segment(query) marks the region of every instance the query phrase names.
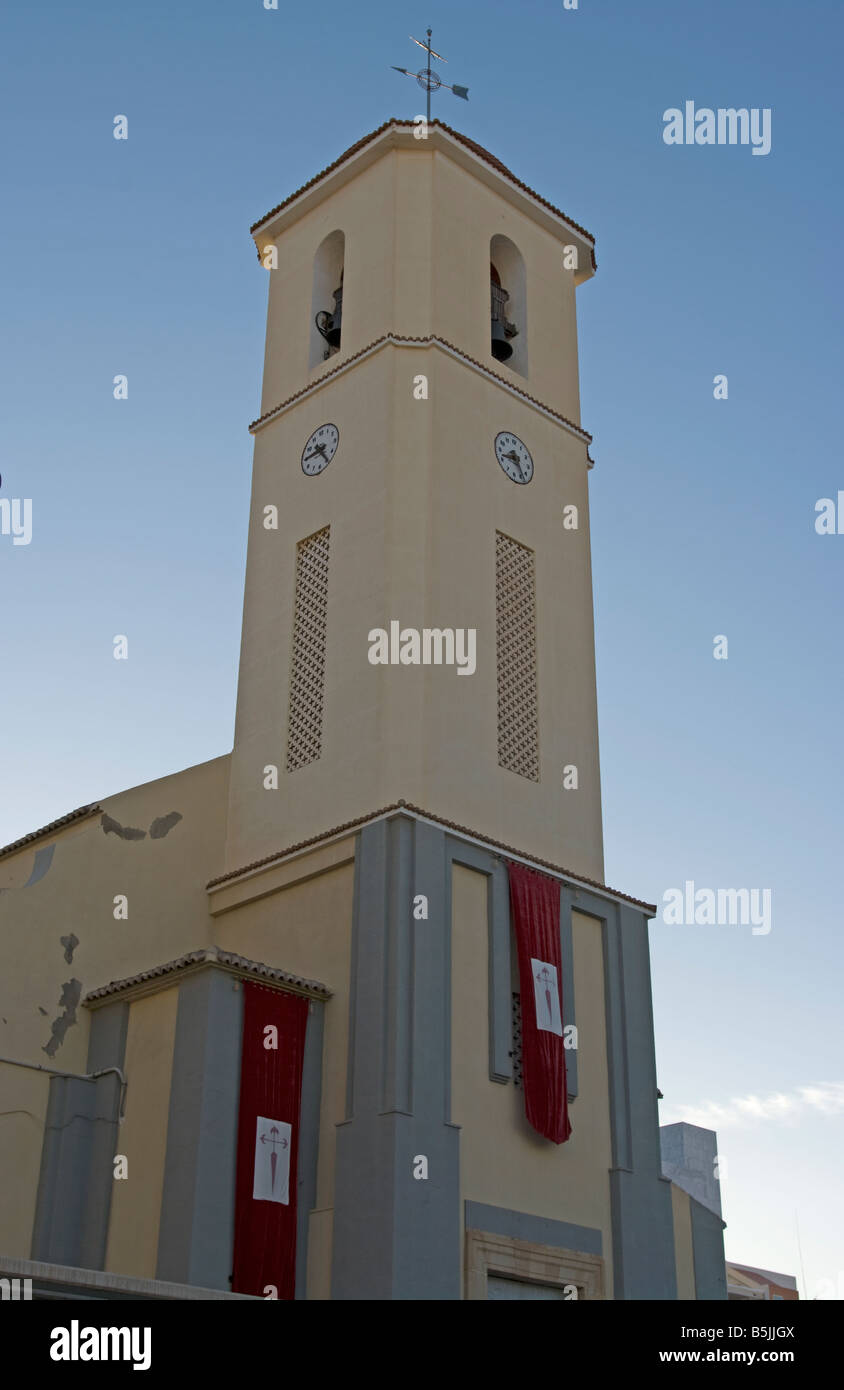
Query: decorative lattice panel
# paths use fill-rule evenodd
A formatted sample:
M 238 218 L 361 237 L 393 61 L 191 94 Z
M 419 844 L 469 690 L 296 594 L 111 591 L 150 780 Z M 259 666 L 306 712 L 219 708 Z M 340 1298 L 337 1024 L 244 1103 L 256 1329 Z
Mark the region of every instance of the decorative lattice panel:
M 512 1030 L 513 1048 L 510 1053 L 513 1063 L 513 1084 L 519 1089 L 522 1085 L 523 1059 L 523 1047 L 522 1014 L 520 993 L 512 992 Z
M 292 771 L 320 758 L 323 720 L 329 550 L 330 526 L 297 544 L 295 602 L 288 719 L 287 770 Z
M 498 723 L 498 762 L 502 767 L 535 781 L 539 780 L 538 713 L 536 656 L 535 561 L 533 551 L 496 531 L 496 612 Z

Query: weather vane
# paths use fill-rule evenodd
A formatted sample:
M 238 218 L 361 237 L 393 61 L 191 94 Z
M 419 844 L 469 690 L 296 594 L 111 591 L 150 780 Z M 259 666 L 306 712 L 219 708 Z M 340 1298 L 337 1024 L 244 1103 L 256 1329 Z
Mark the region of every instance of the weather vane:
M 425 50 L 428 58 L 427 67 L 422 69 L 415 73 L 404 68 L 393 65 L 393 69 L 409 77 L 414 77 L 427 94 L 427 106 L 426 119 L 430 124 L 431 116 L 431 93 L 444 86 L 451 90 L 455 96 L 468 101 L 468 88 L 463 86 L 449 84 L 443 81 L 438 74 L 431 66 L 431 58 L 434 57 L 443 62 L 447 61 L 444 57 L 431 48 L 432 28 L 427 28 L 427 43 L 423 43 L 411 36 L 412 41 Z

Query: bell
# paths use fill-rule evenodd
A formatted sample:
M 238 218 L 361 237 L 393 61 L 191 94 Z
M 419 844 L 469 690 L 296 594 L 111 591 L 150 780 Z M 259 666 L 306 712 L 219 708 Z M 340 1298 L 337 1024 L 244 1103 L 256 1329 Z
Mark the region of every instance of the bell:
M 513 349 L 507 338 L 503 321 L 493 317 L 491 324 L 491 354 L 498 361 L 507 361 L 512 355 Z
M 497 271 L 491 265 L 491 354 L 498 361 L 506 361 L 512 356 L 513 348 L 508 340 L 518 332 L 515 326 L 506 319 L 506 306 L 509 299 L 509 293 L 501 287 Z
M 339 348 L 341 337 L 343 287 L 342 283 L 333 293 L 335 305 L 333 314 L 323 310 L 319 311 L 315 317 L 315 322 L 318 330 L 331 348 Z

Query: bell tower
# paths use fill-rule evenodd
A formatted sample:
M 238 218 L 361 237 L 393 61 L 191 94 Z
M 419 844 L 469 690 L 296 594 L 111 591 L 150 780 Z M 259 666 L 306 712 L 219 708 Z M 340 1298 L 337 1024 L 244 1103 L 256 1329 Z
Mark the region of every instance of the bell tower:
M 235 739 L 229 793 L 226 869 L 241 866 L 399 801 L 593 879 L 603 878 L 588 502 L 589 436 L 580 425 L 575 290 L 594 270 L 594 242 L 586 231 L 522 183 L 491 154 L 444 124 L 393 120 L 364 138 L 251 229 L 270 284 L 261 414 L 253 426 L 255 454 Z

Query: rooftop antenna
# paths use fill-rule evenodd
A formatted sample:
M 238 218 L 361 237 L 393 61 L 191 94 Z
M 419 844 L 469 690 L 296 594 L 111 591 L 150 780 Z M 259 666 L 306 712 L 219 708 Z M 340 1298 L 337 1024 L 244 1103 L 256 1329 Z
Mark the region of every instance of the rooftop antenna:
M 393 69 L 409 77 L 414 77 L 427 94 L 427 105 L 426 118 L 429 125 L 431 120 L 431 93 L 444 86 L 452 91 L 455 96 L 468 101 L 468 87 L 449 84 L 443 81 L 431 65 L 431 58 L 434 57 L 443 62 L 448 60 L 431 48 L 432 28 L 426 30 L 428 42 L 424 43 L 410 35 L 411 40 L 427 53 L 427 66 L 414 73 L 404 68 L 393 65 Z

